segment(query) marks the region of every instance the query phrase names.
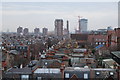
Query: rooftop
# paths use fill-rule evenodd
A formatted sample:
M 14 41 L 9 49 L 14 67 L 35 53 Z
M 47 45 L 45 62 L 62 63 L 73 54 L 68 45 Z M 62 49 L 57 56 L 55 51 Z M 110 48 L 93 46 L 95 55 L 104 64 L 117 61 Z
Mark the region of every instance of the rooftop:
M 6 74 L 32 74 L 32 72 L 31 68 L 12 68 L 8 70 Z
M 112 52 L 112 54 L 119 58 L 120 58 L 120 51 L 114 51 L 116 52 Z
M 39 73 L 44 73 L 42 74 L 47 73 L 54 73 L 55 74 L 60 73 L 60 69 L 58 68 L 39 68 L 35 70 L 34 73 L 41 74 Z
M 76 67 L 67 67 L 66 66 L 65 71 L 90 71 L 90 68 L 86 68 Z

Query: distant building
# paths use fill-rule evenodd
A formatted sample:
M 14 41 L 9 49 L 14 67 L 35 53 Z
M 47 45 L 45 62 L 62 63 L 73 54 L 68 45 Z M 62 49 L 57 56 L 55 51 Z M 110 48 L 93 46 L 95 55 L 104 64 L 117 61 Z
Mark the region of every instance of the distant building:
M 23 29 L 23 28 L 19 26 L 17 29 L 17 32 L 18 34 L 22 33 Z
M 63 20 L 61 19 L 56 19 L 55 22 L 55 33 L 58 37 L 62 37 L 63 35 Z
M 111 47 L 111 50 L 118 50 L 119 52 L 120 48 L 120 28 L 115 28 L 114 30 L 110 30 L 106 31 L 108 32 L 108 47 Z
M 71 34 L 71 36 L 70 36 L 72 40 L 76 40 L 77 41 L 79 46 L 83 48 L 87 45 L 88 35 L 89 34 Z
M 94 47 L 99 45 L 103 45 L 108 46 L 108 39 L 107 30 L 105 29 L 100 29 L 96 31 L 91 31 L 89 34 L 88 39 L 88 43 L 92 46 Z
M 106 30 L 113 30 L 111 26 L 110 26 L 106 28 L 108 29 Z
M 80 30 L 75 29 L 75 34 L 79 34 L 80 32 Z
M 22 45 L 17 45 L 16 48 L 17 51 L 23 53 L 24 57 L 29 58 L 30 57 L 29 48 L 27 45 L 24 45 L 20 44 Z
M 68 35 L 68 33 L 69 33 L 67 29 L 65 28 L 63 31 L 63 35 Z
M 116 50 L 120 50 L 120 28 L 116 28 L 115 31 L 117 38 L 117 47 L 118 49 Z
M 69 21 L 67 19 L 67 29 L 69 35 Z
M 35 28 L 34 30 L 34 34 L 39 34 L 40 30 L 39 28 Z
M 25 35 L 27 35 L 29 33 L 29 29 L 28 28 L 24 28 L 23 33 Z
M 43 28 L 43 35 L 47 35 L 48 33 L 48 29 L 47 28 Z
M 66 28 L 64 28 L 63 33 L 63 39 L 67 39 L 70 38 L 69 29 L 69 21 L 67 19 Z
M 80 19 L 79 22 L 79 32 L 86 32 L 87 31 L 87 27 L 88 21 L 87 19 Z
M 99 45 L 103 45 L 110 48 L 112 50 L 120 50 L 119 46 L 120 48 L 120 28 L 116 28 L 113 30 L 108 27 L 108 29 L 99 29 L 96 31 L 92 31 L 89 33 L 88 40 L 89 45 L 93 46 L 94 47 Z

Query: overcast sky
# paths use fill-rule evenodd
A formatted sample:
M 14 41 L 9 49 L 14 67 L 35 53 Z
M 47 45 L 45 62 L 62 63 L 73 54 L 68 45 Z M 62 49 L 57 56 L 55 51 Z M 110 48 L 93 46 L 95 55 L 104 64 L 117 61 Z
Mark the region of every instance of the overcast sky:
M 4 2 L 6 3 L 2 3 L 2 8 L 0 12 L 2 11 L 2 29 L 3 31 L 7 31 L 9 28 L 9 31 L 13 31 L 15 32 L 17 27 L 22 26 L 23 28 L 27 28 L 26 27 L 30 29 L 30 31 L 33 31 L 34 28 L 39 27 L 40 29 L 44 27 L 47 27 L 50 31 L 54 30 L 54 20 L 57 19 L 63 19 L 64 23 L 64 27 L 66 27 L 66 20 L 69 20 L 70 26 L 70 31 L 73 32 L 74 32 L 74 29 L 78 27 L 78 16 L 82 16 L 83 18 L 87 18 L 88 20 L 88 30 L 95 30 L 101 28 L 105 28 L 109 26 L 112 26 L 113 28 L 118 27 L 118 3 L 116 2 L 58 2 L 60 3 L 54 2 Z

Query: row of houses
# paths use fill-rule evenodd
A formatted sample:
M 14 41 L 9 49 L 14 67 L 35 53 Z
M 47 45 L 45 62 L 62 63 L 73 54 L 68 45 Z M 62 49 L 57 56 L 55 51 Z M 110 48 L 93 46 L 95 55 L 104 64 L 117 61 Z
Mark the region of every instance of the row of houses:
M 8 70 L 7 73 L 2 77 L 4 77 L 3 80 L 5 79 L 9 79 L 24 80 L 45 80 L 45 79 L 47 80 L 52 79 L 50 80 L 59 79 L 62 80 L 60 79 L 66 80 L 71 79 L 69 80 L 76 79 L 74 80 L 85 79 L 89 80 L 92 79 L 108 79 L 106 80 L 113 79 L 118 79 L 117 73 L 115 69 L 105 68 L 90 68 L 84 67 L 86 68 L 76 67 L 68 67 L 62 68 L 63 67 L 59 68 L 38 68 L 30 70 L 32 69 L 30 68 L 22 68 L 18 69 L 14 68 Z
M 87 51 L 88 50 L 84 48 L 80 49 L 80 48 L 75 49 L 71 49 L 67 48 L 67 45 L 65 48 L 65 42 L 60 42 L 60 45 L 50 49 L 43 54 L 41 54 L 40 59 L 34 64 L 36 64 L 35 66 L 31 66 L 29 65 L 25 67 L 21 68 L 12 68 L 8 69 L 4 75 L 3 80 L 6 79 L 26 80 L 53 80 L 58 79 L 69 80 L 67 79 L 73 80 L 88 79 L 86 80 L 95 79 L 108 79 L 106 80 L 113 79 L 118 79 L 118 73 L 117 71 L 118 69 L 108 67 L 108 66 L 103 67 L 105 68 L 97 68 L 97 62 L 94 61 L 96 61 L 95 56 L 90 53 L 86 53 Z M 108 64 L 106 63 L 105 63 L 106 65 Z M 68 50 L 70 51 L 67 51 Z
M 102 33 L 83 34 L 71 34 L 71 39 L 73 40 L 63 40 L 58 43 L 57 44 L 52 46 L 48 49 L 42 51 L 42 53 L 37 54 L 37 57 L 39 58 L 31 59 L 30 62 L 25 62 L 23 56 L 22 58 L 18 58 L 20 57 L 21 53 L 17 56 L 15 56 L 17 52 L 20 52 L 22 48 L 23 53 L 26 48 L 28 52 L 29 50 L 28 46 L 22 45 L 15 47 L 16 51 L 13 50 L 8 52 L 7 50 L 7 53 L 4 49 L 5 52 L 3 53 L 11 55 L 9 54 L 12 53 L 12 55 L 15 53 L 13 61 L 16 60 L 17 60 L 17 58 L 21 59 L 20 62 L 22 61 L 26 63 L 26 64 L 24 67 L 22 63 L 20 63 L 20 67 L 14 66 L 13 66 L 5 71 L 4 73 L 3 71 L 3 80 L 6 79 L 26 80 L 42 80 L 63 79 L 68 80 L 68 79 L 72 80 L 77 79 L 75 80 L 84 79 L 88 79 L 86 80 L 95 79 L 119 79 L 120 74 L 119 67 L 119 53 L 117 52 L 113 54 L 111 53 L 113 59 L 112 66 L 109 63 L 110 60 L 103 60 L 102 62 L 102 66 L 98 67 L 99 66 L 98 59 L 101 55 L 100 54 L 97 58 L 96 56 L 99 54 L 94 55 L 92 51 L 90 50 L 89 49 L 89 45 L 95 47 L 96 49 L 102 46 L 101 45 L 101 43 L 98 44 L 96 44 L 96 41 L 104 41 L 105 39 L 106 43 L 104 44 L 102 43 L 105 47 L 112 46 L 110 45 L 112 44 L 108 45 L 110 40 L 113 38 L 108 36 L 112 36 L 113 32 L 110 34 L 107 34 L 109 33 L 105 31 L 105 33 L 101 32 Z M 38 46 L 39 48 L 38 43 L 30 48 L 34 50 L 32 50 L 35 55 L 38 48 L 39 49 Z M 120 33 L 115 33 L 116 36 L 117 34 L 117 47 L 119 43 L 118 40 L 119 36 L 118 34 Z M 117 65 L 116 64 L 113 66 L 114 61 Z M 31 55 L 31 53 L 27 56 L 27 57 Z M 90 41 L 90 40 L 94 40 L 95 41 Z M 105 35 L 105 37 L 102 36 Z M 25 39 L 24 43 L 26 41 Z M 44 47 L 42 46 L 41 46 L 42 48 Z M 7 56 L 6 56 L 7 58 L 9 57 Z M 26 57 L 27 61 L 29 58 L 27 59 Z M 8 61 L 10 60 L 8 59 L 7 59 Z M 19 62 L 17 61 L 16 61 L 17 63 Z M 102 37 L 97 37 L 100 36 Z M 91 38 L 88 37 L 93 37 Z M 40 50 L 38 50 L 39 51 L 40 53 Z M 114 31 L 116 30 L 112 30 Z M 24 48 L 22 47 L 24 46 Z M 106 51 L 105 49 L 104 51 Z M 12 59 L 11 57 L 10 59 Z M 93 44 L 95 45 L 92 45 Z
M 32 60 L 35 59 L 39 59 L 39 54 L 43 52 L 43 50 L 46 50 L 48 46 L 49 45 L 53 45 L 52 44 L 50 40 L 54 40 L 55 43 L 54 44 L 57 42 L 57 39 L 56 38 L 52 38 L 49 40 L 49 44 L 48 43 L 48 41 L 47 41 L 49 37 L 48 36 L 46 37 L 30 35 L 29 36 L 19 35 L 11 33 L 7 34 L 3 33 L 1 36 L 2 40 L 1 41 L 0 48 L 2 51 L 2 66 L 4 70 L 5 70 L 11 67 L 18 66 L 19 62 L 20 64 L 22 63 L 26 63 L 22 65 L 25 66 L 26 66 L 27 63 L 32 59 Z

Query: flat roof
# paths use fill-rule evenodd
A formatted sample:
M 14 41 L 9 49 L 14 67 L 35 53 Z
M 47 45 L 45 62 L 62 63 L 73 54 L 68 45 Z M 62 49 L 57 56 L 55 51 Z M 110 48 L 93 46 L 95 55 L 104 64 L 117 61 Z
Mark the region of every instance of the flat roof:
M 103 59 L 103 61 L 115 61 L 112 59 Z
M 6 73 L 7 74 L 32 74 L 32 72 L 31 68 L 13 68 L 9 69 Z
M 115 69 L 107 68 L 93 68 L 93 70 L 100 71 L 115 71 Z
M 110 52 L 113 54 L 117 57 L 120 58 L 120 51 L 116 51 L 114 52 Z
M 34 73 L 40 74 L 49 73 L 60 73 L 60 69 L 56 68 L 39 68 L 35 70 Z
M 65 71 L 90 71 L 90 68 L 77 67 L 67 67 L 66 66 Z

